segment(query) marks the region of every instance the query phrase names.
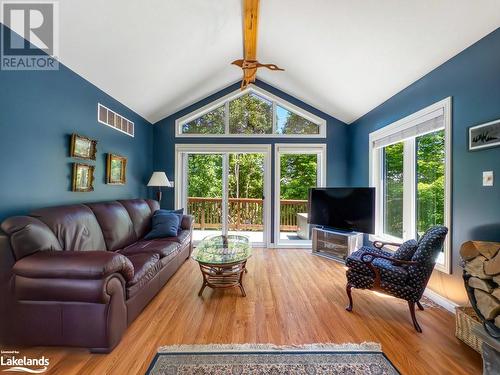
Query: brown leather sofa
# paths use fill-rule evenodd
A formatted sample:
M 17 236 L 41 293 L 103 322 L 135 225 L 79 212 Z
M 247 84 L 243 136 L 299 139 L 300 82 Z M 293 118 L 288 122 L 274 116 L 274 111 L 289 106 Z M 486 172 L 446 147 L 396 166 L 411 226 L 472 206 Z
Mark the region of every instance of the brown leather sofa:
M 192 250 L 192 217 L 184 214 L 178 236 L 147 241 L 142 238 L 151 230 L 151 216 L 160 207 L 156 201 L 137 199 L 55 207 L 36 210 L 28 216 L 17 216 L 6 219 L 0 226 L 4 233 L 0 235 L 1 339 L 4 344 L 73 346 L 90 348 L 92 352 L 109 352 L 117 345 L 126 329 L 189 256 Z

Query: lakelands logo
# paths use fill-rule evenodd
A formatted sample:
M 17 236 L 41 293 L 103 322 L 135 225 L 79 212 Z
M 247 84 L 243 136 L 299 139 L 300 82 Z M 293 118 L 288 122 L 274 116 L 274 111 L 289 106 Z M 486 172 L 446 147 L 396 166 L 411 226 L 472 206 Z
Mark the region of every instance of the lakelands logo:
M 59 43 L 58 32 L 58 3 L 53 1 L 1 1 L 1 22 L 5 25 L 1 27 L 0 69 L 5 70 L 55 70 L 59 68 L 57 59 Z
M 43 356 L 36 358 L 32 358 L 20 355 L 19 351 L 13 350 L 11 351 L 1 350 L 0 363 L 3 372 L 22 372 L 34 374 L 38 374 L 46 372 L 48 368 L 49 364 L 49 359 Z M 5 369 L 2 367 L 7 367 Z

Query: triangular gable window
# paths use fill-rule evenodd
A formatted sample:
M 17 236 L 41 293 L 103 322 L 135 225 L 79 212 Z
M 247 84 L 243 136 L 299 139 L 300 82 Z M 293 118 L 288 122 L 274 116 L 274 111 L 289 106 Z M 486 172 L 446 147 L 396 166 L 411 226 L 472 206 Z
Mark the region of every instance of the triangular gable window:
M 176 125 L 176 137 L 274 137 L 278 138 L 291 137 L 303 137 L 322 138 L 326 137 L 326 121 L 321 118 L 310 113 L 267 92 L 256 86 L 252 85 L 243 92 L 239 90 L 224 97 L 177 120 Z

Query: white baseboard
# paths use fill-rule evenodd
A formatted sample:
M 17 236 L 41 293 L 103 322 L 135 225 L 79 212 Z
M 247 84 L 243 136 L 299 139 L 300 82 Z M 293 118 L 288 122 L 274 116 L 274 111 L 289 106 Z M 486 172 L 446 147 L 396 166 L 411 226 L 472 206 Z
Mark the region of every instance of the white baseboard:
M 426 288 L 424 292 L 424 295 L 442 307 L 454 314 L 455 314 L 455 308 L 459 305 L 454 302 L 442 296 L 428 288 Z

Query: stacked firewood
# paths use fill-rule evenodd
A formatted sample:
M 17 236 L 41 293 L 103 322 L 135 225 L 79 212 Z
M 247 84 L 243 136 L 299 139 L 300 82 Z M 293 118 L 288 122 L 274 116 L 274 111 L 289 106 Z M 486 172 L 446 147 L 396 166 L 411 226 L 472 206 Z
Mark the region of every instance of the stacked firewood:
M 475 298 L 476 306 L 486 320 L 492 322 L 498 329 L 500 326 L 500 243 L 476 241 L 468 241 L 462 245 L 460 253 L 464 263 L 465 279 L 467 284 L 471 289 Z

